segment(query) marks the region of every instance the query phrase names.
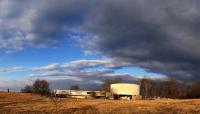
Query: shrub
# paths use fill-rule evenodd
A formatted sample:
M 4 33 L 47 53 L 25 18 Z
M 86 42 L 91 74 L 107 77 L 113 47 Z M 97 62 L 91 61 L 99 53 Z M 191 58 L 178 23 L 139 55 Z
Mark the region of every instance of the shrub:
M 26 85 L 22 90 L 21 88 L 21 92 L 26 93 L 32 93 L 32 88 L 34 88 L 30 85 Z

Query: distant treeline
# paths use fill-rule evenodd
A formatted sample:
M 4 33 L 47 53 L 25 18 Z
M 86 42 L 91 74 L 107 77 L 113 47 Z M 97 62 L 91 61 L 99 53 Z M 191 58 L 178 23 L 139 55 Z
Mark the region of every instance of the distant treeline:
M 189 98 L 200 98 L 200 81 L 196 81 L 192 83 L 180 82 L 178 81 L 174 78 L 170 78 L 165 80 L 155 79 L 146 78 L 142 78 L 140 81 L 141 91 L 142 97 L 145 99 L 160 98 L 180 98 L 184 99 Z
M 157 79 L 145 78 L 141 78 L 143 79 L 139 79 L 137 83 L 140 84 L 140 93 L 143 99 L 147 99 L 162 98 L 178 98 L 183 99 L 200 98 L 200 80 L 192 83 L 186 82 L 182 82 L 178 81 L 174 78 L 162 79 Z M 109 92 L 110 90 L 110 84 L 124 82 L 122 78 L 120 77 L 113 77 L 104 81 L 104 82 L 102 86 L 102 90 Z
M 179 98 L 183 99 L 200 98 L 200 80 L 191 83 L 187 82 L 182 82 L 178 81 L 174 78 L 162 79 L 163 80 L 159 79 L 143 78 L 139 80 L 138 79 L 138 84 L 140 84 L 140 92 L 143 99 L 165 98 Z M 47 81 L 43 80 L 37 80 L 32 84 L 34 85 L 26 85 L 22 90 L 21 88 L 21 92 L 32 93 L 40 94 L 42 95 L 46 95 L 50 93 L 49 84 Z M 124 82 L 122 78 L 120 77 L 113 77 L 104 81 L 102 85 L 101 90 L 108 92 L 110 92 L 110 85 L 114 83 L 122 83 Z M 79 86 L 78 85 L 74 85 L 69 89 L 78 90 L 79 90 Z

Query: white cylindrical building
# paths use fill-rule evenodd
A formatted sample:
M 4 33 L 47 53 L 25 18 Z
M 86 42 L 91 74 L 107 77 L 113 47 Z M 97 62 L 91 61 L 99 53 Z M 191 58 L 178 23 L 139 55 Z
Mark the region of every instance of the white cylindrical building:
M 114 83 L 116 84 L 111 84 L 110 89 L 111 95 L 112 95 L 114 99 L 134 99 L 132 98 L 136 97 L 140 95 L 140 86 L 138 84 L 122 83 Z

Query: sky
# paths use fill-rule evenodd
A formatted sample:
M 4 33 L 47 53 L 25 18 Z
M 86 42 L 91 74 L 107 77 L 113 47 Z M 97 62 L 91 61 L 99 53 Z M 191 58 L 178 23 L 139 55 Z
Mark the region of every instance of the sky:
M 199 80 L 200 69 L 200 36 L 199 32 L 200 18 L 200 1 L 196 0 L 191 1 L 185 0 L 123 0 L 43 0 L 0 0 L 0 89 L 5 89 L 9 88 L 18 90 L 27 84 L 32 84 L 35 79 L 44 79 L 49 81 L 52 87 L 59 88 L 68 87 L 77 84 L 83 87 L 91 87 L 91 85 L 98 85 L 102 84 L 103 80 L 113 77 L 120 77 L 125 81 L 134 82 L 140 78 L 144 77 L 164 79 L 172 77 L 180 81 L 185 81 L 189 82 Z

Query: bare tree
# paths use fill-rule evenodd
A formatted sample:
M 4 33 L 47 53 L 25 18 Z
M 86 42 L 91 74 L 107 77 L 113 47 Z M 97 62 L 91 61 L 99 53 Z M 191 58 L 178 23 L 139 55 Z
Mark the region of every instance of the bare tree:
M 178 91 L 177 84 L 177 80 L 174 78 L 172 77 L 168 79 L 169 87 L 168 93 L 169 91 L 168 95 L 168 98 L 177 98 L 178 96 Z
M 33 85 L 33 92 L 37 94 L 44 95 L 48 95 L 50 93 L 49 84 L 46 80 L 39 80 L 39 79 L 35 81 Z
M 191 98 L 200 98 L 200 81 L 195 81 L 197 82 L 193 82 L 191 86 L 189 87 L 190 91 L 189 90 L 188 96 Z
M 151 87 L 150 79 L 146 78 L 143 78 L 140 80 L 141 92 L 143 94 L 143 98 L 146 99 L 150 97 L 150 85 Z
M 181 98 L 185 98 L 183 99 L 187 98 L 189 90 L 189 85 L 185 82 L 180 82 L 179 84 L 178 82 L 178 87 L 179 91 L 178 92 L 178 97 Z
M 115 78 L 110 78 L 105 80 L 102 85 L 102 90 L 108 92 L 110 91 L 110 85 L 114 83 L 119 83 L 123 82 L 121 77 L 113 77 Z

